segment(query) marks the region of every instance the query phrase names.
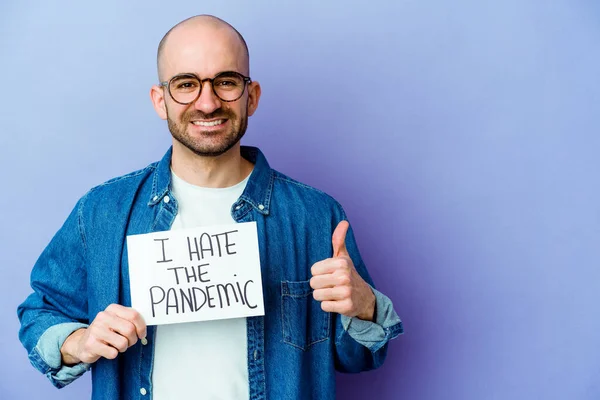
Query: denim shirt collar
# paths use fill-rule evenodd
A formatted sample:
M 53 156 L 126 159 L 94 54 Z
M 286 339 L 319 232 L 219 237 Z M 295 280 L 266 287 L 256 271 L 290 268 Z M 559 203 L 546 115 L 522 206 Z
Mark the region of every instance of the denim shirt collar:
M 259 212 L 264 215 L 269 215 L 270 202 L 273 185 L 274 174 L 262 152 L 258 148 L 249 146 L 241 146 L 241 156 L 254 164 L 254 168 L 249 179 L 245 189 L 236 204 L 240 204 L 245 201 L 251 205 Z M 150 197 L 148 205 L 153 206 L 161 202 L 165 195 L 169 194 L 171 183 L 171 172 L 170 168 L 172 155 L 172 147 L 170 147 L 162 159 L 157 164 L 153 177 L 153 183 Z

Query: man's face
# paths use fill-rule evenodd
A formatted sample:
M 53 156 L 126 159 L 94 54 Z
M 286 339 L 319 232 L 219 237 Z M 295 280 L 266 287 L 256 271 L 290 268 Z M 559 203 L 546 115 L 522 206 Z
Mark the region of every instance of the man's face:
M 205 81 L 202 85 L 199 97 L 192 103 L 185 105 L 175 102 L 170 95 L 167 87 L 153 88 L 152 96 L 155 108 L 161 117 L 167 120 L 169 129 L 174 139 L 174 146 L 182 146 L 199 156 L 219 156 L 234 147 L 246 132 L 248 117 L 255 111 L 260 91 L 258 84 L 254 82 L 246 85 L 243 95 L 237 100 L 227 103 L 216 96 L 209 81 Z M 237 37 L 228 30 L 197 26 L 184 28 L 173 32 L 167 42 L 163 55 L 162 73 L 161 80 L 168 81 L 175 75 L 193 73 L 201 79 L 212 78 L 220 72 L 233 71 L 248 76 L 247 59 L 243 48 Z
M 205 82 L 201 92 L 201 96 L 214 97 L 211 106 L 196 105 L 200 100 L 186 106 L 178 104 L 173 101 L 166 104 L 167 119 L 169 130 L 175 140 L 196 154 L 202 156 L 218 156 L 226 152 L 239 142 L 245 133 L 247 128 L 248 118 L 246 93 L 239 99 L 234 102 L 224 102 L 216 97 L 209 82 Z

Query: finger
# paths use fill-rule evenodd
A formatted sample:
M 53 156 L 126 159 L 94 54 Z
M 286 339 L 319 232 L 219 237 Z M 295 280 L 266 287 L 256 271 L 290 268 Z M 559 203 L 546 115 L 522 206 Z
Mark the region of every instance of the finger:
M 103 357 L 107 359 L 112 359 L 116 358 L 119 353 L 119 350 L 112 346 L 101 341 L 97 341 L 89 348 L 89 353 L 94 355 L 94 357 L 90 357 L 90 361 L 99 357 Z
M 326 274 L 314 276 L 310 279 L 310 284 L 311 288 L 315 289 L 319 289 L 335 287 L 337 282 L 337 278 L 332 274 Z
M 350 296 L 350 289 L 347 287 L 336 287 L 332 288 L 317 289 L 313 291 L 313 296 L 315 300 L 320 301 L 335 301 L 348 299 Z
M 103 345 L 99 352 L 97 353 L 98 355 L 107 359 L 115 359 L 119 353 L 119 351 L 110 345 L 104 344 Z
M 94 352 L 100 355 L 99 351 L 102 351 L 103 345 L 107 345 L 112 347 L 121 352 L 126 351 L 129 346 L 129 342 L 127 338 L 113 331 L 107 327 L 103 326 L 95 328 L 90 336 L 91 340 L 89 347 L 90 351 Z
M 321 306 L 322 310 L 326 312 L 334 312 L 339 314 L 346 315 L 352 317 L 351 312 L 351 308 L 348 300 L 339 300 L 335 301 L 322 301 Z
M 104 342 L 108 345 L 116 349 L 122 353 L 126 351 L 129 347 L 129 342 L 127 338 L 113 331 L 104 332 L 104 338 L 105 336 Z
M 79 356 L 81 361 L 89 364 L 96 362 L 101 356 L 108 359 L 114 359 L 119 353 L 119 351 L 113 347 L 101 341 L 97 340 L 88 344 L 84 349 L 83 353 Z
M 117 316 L 110 311 L 105 311 L 98 314 L 92 325 L 92 331 L 95 336 L 102 335 L 103 338 L 107 337 L 104 331 L 114 332 L 126 338 L 128 342 L 128 348 L 137 342 L 137 337 L 135 325 L 131 322 Z
M 125 319 L 117 317 L 118 316 L 111 315 L 112 319 L 110 321 L 110 329 L 119 334 L 127 338 L 128 342 L 128 347 L 133 346 L 137 342 L 138 338 L 136 329 L 135 325 L 131 322 Z
M 106 309 L 106 311 L 112 313 L 118 317 L 126 320 L 134 324 L 136 330 L 137 336 L 141 339 L 146 337 L 146 326 L 145 322 L 142 317 L 135 309 L 117 304 L 110 304 Z
M 349 259 L 343 258 L 328 258 L 330 259 L 323 260 L 316 263 L 311 267 L 311 275 L 316 276 L 326 274 L 330 274 L 341 268 L 345 268 L 349 266 Z
M 349 223 L 343 219 L 337 226 L 332 236 L 333 254 L 334 257 L 345 256 L 349 256 L 345 243 L 346 235 L 349 227 Z

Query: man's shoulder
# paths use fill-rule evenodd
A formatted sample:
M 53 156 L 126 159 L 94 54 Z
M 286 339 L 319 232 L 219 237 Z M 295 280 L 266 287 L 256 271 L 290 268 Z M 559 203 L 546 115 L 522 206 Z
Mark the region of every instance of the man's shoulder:
M 323 191 L 314 187 L 299 181 L 279 171 L 272 169 L 273 173 L 273 178 L 275 182 L 280 184 L 284 186 L 288 186 L 296 190 L 307 194 L 319 196 L 323 196 L 334 200 L 332 197 Z
M 113 200 L 116 200 L 119 196 L 138 191 L 140 186 L 144 184 L 156 169 L 158 162 L 154 162 L 145 167 L 110 179 L 91 188 L 81 199 L 87 203 L 98 201 L 102 201 L 109 197 Z
M 274 190 L 277 192 L 283 192 L 284 196 L 289 196 L 291 201 L 295 201 L 296 205 L 303 204 L 314 206 L 318 206 L 323 209 L 329 209 L 343 212 L 342 206 L 340 204 L 336 199 L 327 193 L 321 190 L 292 178 L 276 170 L 273 170 Z

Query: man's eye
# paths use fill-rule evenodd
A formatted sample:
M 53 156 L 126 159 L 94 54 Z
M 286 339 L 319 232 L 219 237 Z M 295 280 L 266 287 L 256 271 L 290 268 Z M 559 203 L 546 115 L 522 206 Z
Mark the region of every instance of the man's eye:
M 186 82 L 182 82 L 177 84 L 177 88 L 187 89 L 192 88 L 193 88 L 197 85 L 193 82 L 189 82 L 190 81 Z
M 219 86 L 225 86 L 223 87 L 232 86 L 237 86 L 237 82 L 233 80 L 224 80 L 222 81 L 218 81 L 217 84 Z

